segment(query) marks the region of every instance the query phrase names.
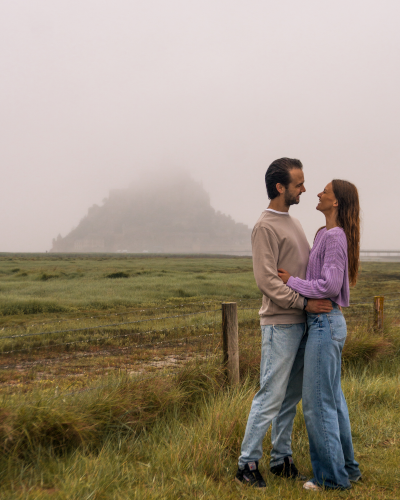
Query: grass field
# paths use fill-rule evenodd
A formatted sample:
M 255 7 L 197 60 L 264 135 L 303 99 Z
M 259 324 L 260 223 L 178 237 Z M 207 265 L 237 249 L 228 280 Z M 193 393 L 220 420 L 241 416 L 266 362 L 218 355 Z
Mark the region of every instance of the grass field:
M 20 499 L 49 498 L 76 499 L 172 498 L 304 498 L 314 494 L 303 491 L 300 483 L 285 482 L 268 474 L 269 435 L 265 441 L 265 455 L 260 466 L 265 472 L 268 491 L 261 492 L 241 488 L 232 481 L 251 401 L 257 386 L 259 355 L 259 330 L 257 318 L 261 295 L 255 285 L 250 258 L 104 255 L 19 255 L 1 254 L 0 260 L 0 442 L 3 450 L 0 460 L 0 498 Z M 317 494 L 318 498 L 330 497 L 393 499 L 400 498 L 399 450 L 400 426 L 398 415 L 400 403 L 400 263 L 368 263 L 363 264 L 359 281 L 351 295 L 352 306 L 345 312 L 349 328 L 344 355 L 343 385 L 350 411 L 356 455 L 365 480 L 348 492 L 329 492 Z M 220 305 L 222 301 L 238 301 L 242 383 L 238 389 L 228 388 L 220 365 Z M 311 475 L 306 432 L 300 406 L 293 435 L 293 447 L 297 464 L 304 473 Z M 376 333 L 372 326 L 372 300 L 374 295 L 385 295 L 385 331 Z

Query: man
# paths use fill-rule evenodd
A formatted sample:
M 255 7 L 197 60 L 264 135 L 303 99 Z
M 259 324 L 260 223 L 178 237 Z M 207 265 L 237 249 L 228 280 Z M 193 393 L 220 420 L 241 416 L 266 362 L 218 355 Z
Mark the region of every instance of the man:
M 291 275 L 305 279 L 310 247 L 299 221 L 288 214 L 290 206 L 299 203 L 301 194 L 305 191 L 302 164 L 298 159 L 281 158 L 270 165 L 265 176 L 267 192 L 270 202 L 268 207 L 261 215 L 253 229 L 252 236 L 253 268 L 256 282 L 263 295 L 261 308 L 259 312 L 262 334 L 262 345 L 260 375 L 260 389 L 253 400 L 243 441 L 235 481 L 257 487 L 265 487 L 266 484 L 258 468 L 258 462 L 262 456 L 262 441 L 272 421 L 272 446 L 270 468 L 271 472 L 281 477 L 307 479 L 298 472 L 292 458 L 291 436 L 297 403 L 301 400 L 303 371 L 304 351 L 307 338 L 305 311 L 316 313 L 329 312 L 332 308 L 330 300 L 317 300 L 307 299 L 287 287 L 278 276 L 278 267 L 286 269 Z

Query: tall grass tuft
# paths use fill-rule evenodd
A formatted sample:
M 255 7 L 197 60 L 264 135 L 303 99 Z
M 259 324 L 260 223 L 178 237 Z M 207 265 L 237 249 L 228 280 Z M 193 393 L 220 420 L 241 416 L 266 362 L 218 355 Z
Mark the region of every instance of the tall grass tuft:
M 254 379 L 259 378 L 260 371 L 261 353 L 261 347 L 252 345 L 248 346 L 248 345 L 240 350 L 239 357 L 239 370 L 241 381 L 248 377 Z
M 390 357 L 394 357 L 399 352 L 400 346 L 400 328 L 390 318 L 386 318 L 385 325 L 385 329 L 381 332 L 377 331 L 372 327 L 362 323 L 353 326 L 349 332 L 343 351 L 343 358 L 346 364 L 365 364 L 365 362 L 375 360 L 375 361 Z
M 0 306 L 0 315 L 6 316 L 39 314 L 44 313 L 51 313 L 66 312 L 70 309 L 54 301 L 35 299 L 22 299 L 20 300 L 5 300 Z
M 44 396 L 38 392 L 25 397 L 21 404 L 16 405 L 14 400 L 4 398 L 0 415 L 0 445 L 4 453 L 27 459 L 36 454 L 39 448 L 44 449 L 51 447 L 55 453 L 61 454 L 83 445 L 93 449 L 100 449 L 104 440 L 110 433 L 139 435 L 143 431 L 147 431 L 154 425 L 172 412 L 182 418 L 199 401 L 213 393 L 217 393 L 225 383 L 224 374 L 220 368 L 209 363 L 200 365 L 188 364 L 178 375 L 138 378 L 123 374 L 109 378 L 105 386 L 75 395 Z

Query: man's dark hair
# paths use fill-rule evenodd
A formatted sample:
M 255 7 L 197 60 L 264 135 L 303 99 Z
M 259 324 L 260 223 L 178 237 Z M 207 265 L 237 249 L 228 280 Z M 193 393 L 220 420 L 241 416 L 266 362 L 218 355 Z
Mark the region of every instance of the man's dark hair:
M 268 197 L 271 200 L 279 196 L 279 193 L 276 188 L 276 184 L 278 183 L 282 184 L 287 189 L 291 181 L 291 177 L 290 172 L 293 168 L 303 168 L 301 161 L 297 159 L 284 158 L 280 158 L 271 163 L 266 172 L 265 176 L 265 180 Z

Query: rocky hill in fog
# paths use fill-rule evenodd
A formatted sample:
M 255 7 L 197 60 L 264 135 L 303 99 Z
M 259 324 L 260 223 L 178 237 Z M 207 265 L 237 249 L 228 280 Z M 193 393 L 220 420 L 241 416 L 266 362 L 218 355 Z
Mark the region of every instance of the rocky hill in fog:
M 64 237 L 59 236 L 53 240 L 52 252 L 128 252 L 132 253 L 147 252 L 183 253 L 249 251 L 251 247 L 250 237 L 252 232 L 246 225 L 235 222 L 232 218 L 214 210 L 211 206 L 209 196 L 200 183 L 185 175 L 175 177 L 143 182 L 125 189 L 112 190 L 102 206 L 95 205 L 88 209 L 88 213 L 81 221 L 77 227 Z

